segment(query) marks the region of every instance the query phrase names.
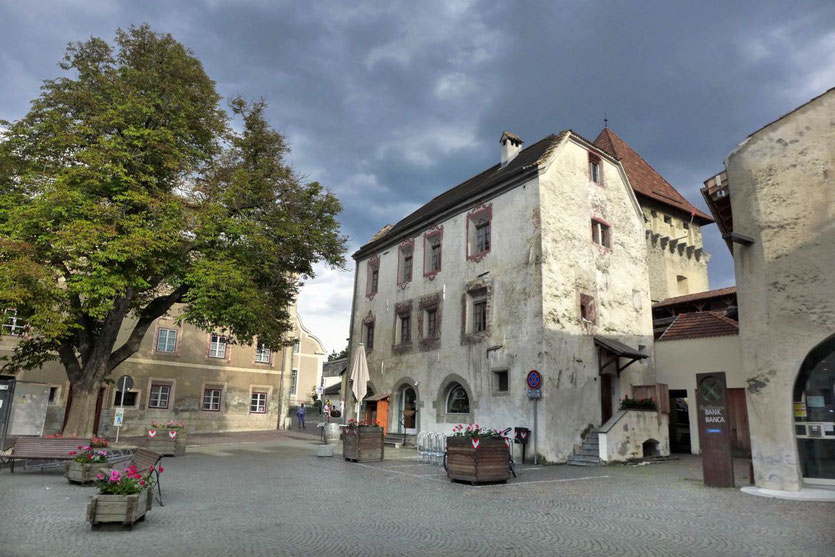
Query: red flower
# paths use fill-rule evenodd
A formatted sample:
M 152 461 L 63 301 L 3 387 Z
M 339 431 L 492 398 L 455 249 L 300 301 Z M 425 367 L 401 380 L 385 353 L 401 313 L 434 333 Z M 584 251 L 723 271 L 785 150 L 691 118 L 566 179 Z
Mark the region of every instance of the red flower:
M 70 451 L 69 454 L 71 456 L 75 456 L 77 453 L 77 451 Z
M 158 471 L 160 473 L 164 472 L 164 468 L 161 466 L 159 466 Z

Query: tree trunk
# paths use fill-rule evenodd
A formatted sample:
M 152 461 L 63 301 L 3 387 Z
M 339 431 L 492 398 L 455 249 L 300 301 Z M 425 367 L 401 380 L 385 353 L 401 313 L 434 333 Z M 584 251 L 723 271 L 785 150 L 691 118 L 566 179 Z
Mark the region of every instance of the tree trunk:
M 90 437 L 97 432 L 92 431 L 95 419 L 96 405 L 101 381 L 86 379 L 81 381 L 71 381 L 72 389 L 72 402 L 62 436 L 69 437 L 75 435 L 81 439 Z

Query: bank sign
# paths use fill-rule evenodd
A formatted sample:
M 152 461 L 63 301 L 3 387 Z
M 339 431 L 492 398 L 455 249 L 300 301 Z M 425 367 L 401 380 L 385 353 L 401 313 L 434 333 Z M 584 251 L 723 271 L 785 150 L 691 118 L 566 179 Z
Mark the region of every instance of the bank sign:
M 734 487 L 734 480 L 729 417 L 727 403 L 725 372 L 715 372 L 697 375 L 697 386 L 696 393 L 700 443 L 701 445 L 704 481 L 706 485 L 718 487 Z

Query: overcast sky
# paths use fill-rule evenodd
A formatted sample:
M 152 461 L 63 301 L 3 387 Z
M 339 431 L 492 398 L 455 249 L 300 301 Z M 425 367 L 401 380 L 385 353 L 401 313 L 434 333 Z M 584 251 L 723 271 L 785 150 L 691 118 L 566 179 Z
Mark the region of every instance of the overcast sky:
M 395 222 L 431 198 L 498 161 L 500 132 L 510 130 L 530 144 L 548 134 L 569 128 L 592 140 L 600 132 L 605 111 L 611 127 L 690 200 L 706 211 L 698 190 L 704 180 L 721 169 L 725 155 L 750 133 L 835 84 L 835 2 L 617 1 L 327 1 L 175 1 L 111 2 L 87 0 L 57 2 L 0 0 L 0 119 L 14 120 L 24 116 L 42 80 L 60 75 L 57 65 L 67 43 L 97 36 L 113 41 L 115 28 L 148 22 L 155 31 L 168 32 L 195 52 L 223 96 L 263 97 L 270 105 L 270 123 L 287 136 L 293 150 L 291 160 L 298 173 L 321 182 L 343 201 L 342 231 L 350 237 L 350 254 L 386 223 Z M 346 346 L 353 276 L 352 261 L 345 272 L 320 268 L 318 277 L 304 287 L 299 304 L 302 320 L 332 350 Z M 733 263 L 714 226 L 705 229 L 712 288 L 733 285 Z

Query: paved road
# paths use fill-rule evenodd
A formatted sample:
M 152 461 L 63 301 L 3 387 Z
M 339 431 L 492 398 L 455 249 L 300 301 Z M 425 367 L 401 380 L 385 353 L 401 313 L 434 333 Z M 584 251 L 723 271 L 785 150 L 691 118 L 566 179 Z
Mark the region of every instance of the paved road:
M 95 489 L 67 484 L 59 472 L 0 472 L 0 556 L 104 555 L 204 555 L 449 555 L 773 555 L 832 556 L 835 545 L 835 504 L 782 501 L 753 497 L 732 489 L 710 489 L 702 486 L 699 460 L 688 456 L 681 461 L 633 467 L 577 468 L 564 466 L 526 467 L 518 479 L 506 485 L 475 487 L 449 483 L 439 467 L 418 462 L 411 450 L 390 451 L 384 463 L 354 464 L 338 458 L 317 458 L 311 437 L 273 432 L 244 437 L 225 436 L 221 445 L 190 446 L 186 457 L 166 460 L 163 484 L 166 507 L 156 507 L 130 532 L 117 527 L 92 531 L 84 521 L 85 500 Z

